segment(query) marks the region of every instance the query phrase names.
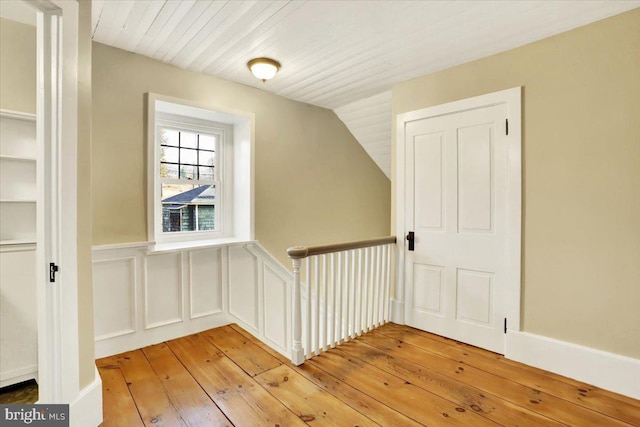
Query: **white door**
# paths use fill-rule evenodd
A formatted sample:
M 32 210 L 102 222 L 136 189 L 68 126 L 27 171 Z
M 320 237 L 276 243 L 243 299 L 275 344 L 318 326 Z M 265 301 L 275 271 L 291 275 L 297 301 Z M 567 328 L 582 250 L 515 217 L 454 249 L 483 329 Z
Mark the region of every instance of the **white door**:
M 406 322 L 411 326 L 500 353 L 504 353 L 504 337 L 506 313 L 507 231 L 509 156 L 506 118 L 508 113 L 506 103 L 444 114 L 406 123 L 404 132 L 405 168 L 404 219 L 405 233 L 414 232 L 414 251 L 405 243 Z
M 77 249 L 77 171 L 78 91 L 78 41 L 79 3 L 59 0 L 42 0 L 28 3 L 37 10 L 37 200 L 37 265 L 36 269 L 38 304 L 38 391 L 39 403 L 71 403 L 72 415 L 76 403 L 80 408 L 79 389 L 79 359 Z

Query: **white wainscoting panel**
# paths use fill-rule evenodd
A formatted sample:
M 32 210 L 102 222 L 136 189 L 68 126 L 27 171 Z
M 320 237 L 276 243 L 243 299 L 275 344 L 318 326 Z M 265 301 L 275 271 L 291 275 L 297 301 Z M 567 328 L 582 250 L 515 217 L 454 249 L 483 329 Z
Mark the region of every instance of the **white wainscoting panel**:
M 245 327 L 247 326 L 255 331 L 260 331 L 259 319 L 260 317 L 259 300 L 258 265 L 257 256 L 244 246 L 231 246 L 229 250 L 229 312 L 242 321 Z
M 96 341 L 131 333 L 135 333 L 137 313 L 136 308 L 136 297 L 138 286 L 135 255 L 130 257 L 106 259 L 94 262 L 93 266 L 94 282 L 94 302 L 95 331 Z
M 144 302 L 145 328 L 148 329 L 180 322 L 183 320 L 183 301 L 182 258 L 182 252 L 172 252 L 145 256 Z
M 291 311 L 290 294 L 289 292 L 290 288 L 285 280 L 272 267 L 263 262 L 264 310 L 264 335 L 266 339 L 270 341 L 272 345 L 279 347 L 284 351 L 289 348 L 289 315 Z
M 34 267 L 36 263 L 36 247 L 34 243 L 27 245 L 12 245 L 0 246 L 0 387 L 4 387 L 34 378 L 38 378 L 38 357 L 36 291 L 36 276 Z
M 222 302 L 222 248 L 208 248 L 206 249 L 196 250 L 189 252 L 189 284 L 190 318 L 193 319 L 214 314 L 221 313 L 223 309 Z
M 290 357 L 291 331 L 290 321 L 292 273 L 255 241 L 188 249 L 175 249 L 162 252 L 149 252 L 149 245 L 145 242 L 93 247 L 95 313 L 96 358 L 103 357 L 135 349 L 232 323 L 236 323 L 283 355 Z

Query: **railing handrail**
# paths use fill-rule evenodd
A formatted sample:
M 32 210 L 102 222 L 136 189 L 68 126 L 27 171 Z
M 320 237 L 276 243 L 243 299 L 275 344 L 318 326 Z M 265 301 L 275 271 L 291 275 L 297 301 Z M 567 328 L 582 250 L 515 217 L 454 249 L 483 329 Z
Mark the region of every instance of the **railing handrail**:
M 303 259 L 311 256 L 349 250 L 383 245 L 387 244 L 396 243 L 396 236 L 386 236 L 384 237 L 339 243 L 311 246 L 295 246 L 287 249 L 287 254 L 290 259 Z

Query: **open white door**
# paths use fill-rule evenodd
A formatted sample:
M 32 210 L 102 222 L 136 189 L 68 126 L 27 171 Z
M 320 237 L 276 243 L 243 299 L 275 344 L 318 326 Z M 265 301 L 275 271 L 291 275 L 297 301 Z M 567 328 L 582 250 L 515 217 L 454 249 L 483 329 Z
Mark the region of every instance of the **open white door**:
M 77 164 L 77 108 L 78 4 L 74 1 L 55 1 L 41 0 L 27 3 L 38 10 L 37 25 L 37 182 L 38 193 L 37 214 L 37 263 L 39 399 L 39 403 L 73 403 L 78 397 L 79 391 L 77 277 L 76 223 Z
M 406 323 L 411 326 L 504 354 L 504 335 L 509 314 L 519 323 L 519 297 L 520 209 L 512 210 L 520 204 L 520 178 L 519 89 L 512 90 L 411 113 L 402 116 L 402 139 L 397 142 L 404 145 L 403 229 L 407 242 L 404 249 L 404 282 L 406 293 Z M 509 297 L 516 287 L 518 296 L 517 301 Z M 516 118 L 511 104 L 518 104 Z M 517 263 L 512 255 L 510 251 L 517 251 Z M 512 180 L 512 173 L 519 175 Z

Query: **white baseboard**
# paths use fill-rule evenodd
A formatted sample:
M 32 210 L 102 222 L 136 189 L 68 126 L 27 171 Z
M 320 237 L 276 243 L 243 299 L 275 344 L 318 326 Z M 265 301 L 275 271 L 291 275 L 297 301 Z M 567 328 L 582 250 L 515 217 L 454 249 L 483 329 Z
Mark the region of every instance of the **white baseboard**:
M 38 368 L 37 364 L 21 368 L 10 371 L 0 372 L 0 388 L 23 382 L 32 379 L 36 379 L 37 382 L 38 374 Z
M 130 334 L 115 336 L 111 338 L 102 339 L 95 342 L 95 358 L 101 358 L 134 350 L 189 335 L 197 333 L 214 328 L 227 325 L 236 320 L 222 313 L 218 313 L 205 317 L 191 320 L 189 323 L 182 322 L 151 329 L 138 331 Z
M 640 400 L 640 360 L 534 334 L 509 330 L 507 335 L 505 357 L 509 359 L 542 369 L 568 377 Z
M 96 367 L 94 380 L 88 386 L 81 390 L 78 396 L 70 405 L 70 426 L 75 427 L 83 427 L 98 426 L 103 422 L 102 401 L 102 387 L 101 378 Z

